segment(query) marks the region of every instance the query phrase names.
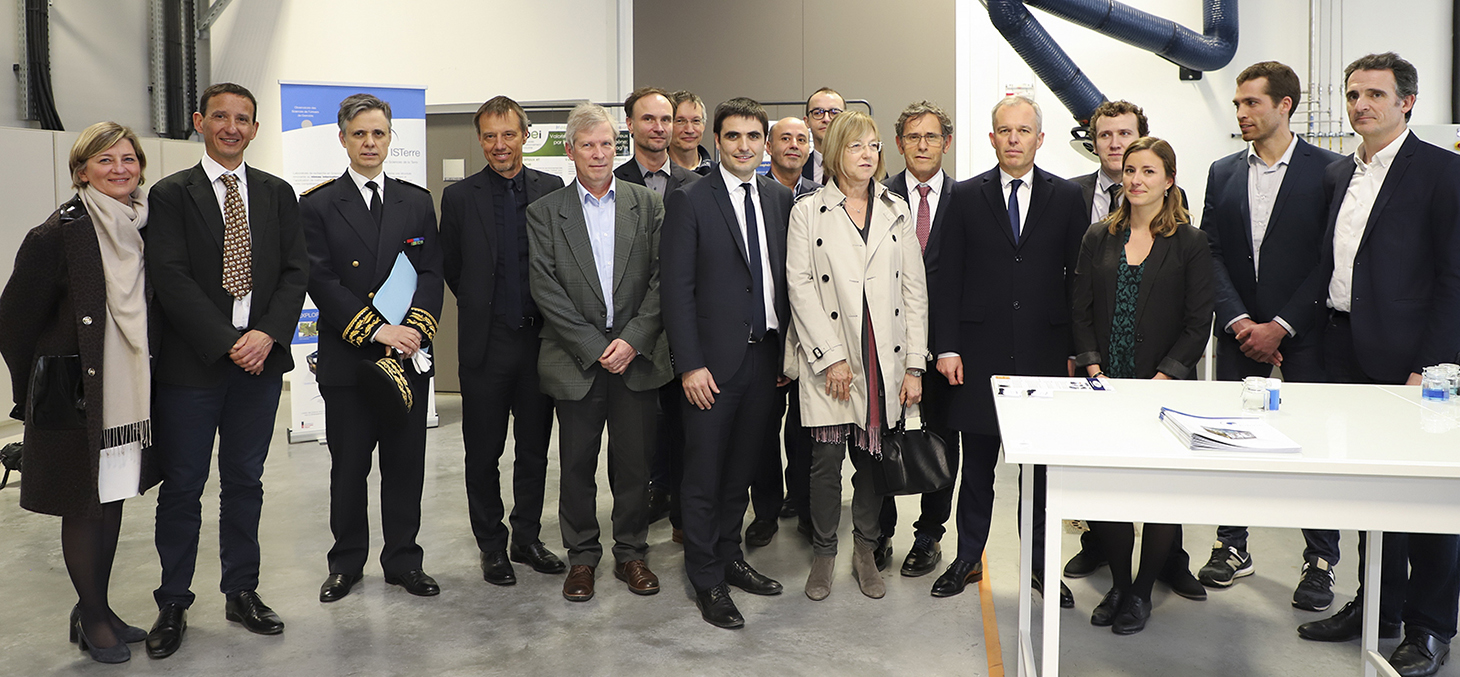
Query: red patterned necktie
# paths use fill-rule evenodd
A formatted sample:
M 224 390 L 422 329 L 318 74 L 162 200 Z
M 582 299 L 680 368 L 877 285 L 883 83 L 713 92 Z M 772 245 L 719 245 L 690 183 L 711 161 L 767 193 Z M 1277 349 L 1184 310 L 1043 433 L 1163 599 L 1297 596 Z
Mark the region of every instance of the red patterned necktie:
M 224 174 L 221 178 L 227 188 L 224 203 L 224 220 L 225 226 L 222 286 L 233 298 L 242 298 L 251 292 L 251 243 L 246 210 L 238 188 L 238 177 L 232 174 Z
M 916 235 L 920 243 L 921 251 L 925 253 L 930 235 L 931 221 L 928 197 L 931 187 L 926 184 L 919 184 L 917 189 L 921 197 L 916 220 Z

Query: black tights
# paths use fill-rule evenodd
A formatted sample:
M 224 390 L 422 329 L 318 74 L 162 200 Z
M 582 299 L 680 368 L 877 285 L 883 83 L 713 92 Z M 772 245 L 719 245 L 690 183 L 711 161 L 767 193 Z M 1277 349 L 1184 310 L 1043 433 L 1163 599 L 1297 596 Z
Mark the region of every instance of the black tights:
M 125 626 L 109 607 L 108 586 L 117 547 L 122 515 L 122 500 L 101 505 L 101 516 L 97 518 L 62 517 L 62 546 L 65 563 L 79 599 L 78 604 L 82 626 L 86 636 L 93 645 L 104 648 L 114 646 L 119 641 L 116 632 Z
M 1106 522 L 1090 521 L 1089 526 L 1098 538 L 1108 559 L 1114 588 L 1150 601 L 1154 582 L 1166 565 L 1178 525 L 1145 523 L 1143 527 L 1139 572 L 1132 581 L 1132 555 L 1134 548 L 1134 526 L 1127 522 Z

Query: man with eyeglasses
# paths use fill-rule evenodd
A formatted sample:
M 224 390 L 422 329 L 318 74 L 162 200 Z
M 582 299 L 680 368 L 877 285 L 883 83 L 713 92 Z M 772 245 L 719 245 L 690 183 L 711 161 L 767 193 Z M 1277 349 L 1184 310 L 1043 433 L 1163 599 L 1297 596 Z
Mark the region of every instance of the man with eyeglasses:
M 805 122 L 810 129 L 814 140 L 814 144 L 810 159 L 803 168 L 802 175 L 823 186 L 826 182 L 823 167 L 823 157 L 821 151 L 816 149 L 824 145 L 824 134 L 835 117 L 846 109 L 845 99 L 836 91 L 829 87 L 822 87 L 814 92 L 807 100 Z
M 687 90 L 680 90 L 672 93 L 670 99 L 675 111 L 672 126 L 671 142 L 669 148 L 669 155 L 672 162 L 682 168 L 687 169 L 701 176 L 707 175 L 711 171 L 712 163 L 711 156 L 700 143 L 705 126 L 705 108 L 702 98 Z
M 953 124 L 945 111 L 935 104 L 925 100 L 910 104 L 901 113 L 895 126 L 897 148 L 904 158 L 906 170 L 888 178 L 885 183 L 889 190 L 908 200 L 923 255 L 926 274 L 931 281 L 938 270 L 940 244 L 944 239 L 944 223 L 951 201 L 946 199 L 956 182 L 942 170 L 943 159 L 953 137 Z M 914 525 L 915 533 L 914 544 L 902 564 L 901 575 L 915 578 L 932 572 L 941 558 L 940 541 L 951 513 L 954 486 L 921 495 L 921 515 Z M 959 450 L 958 434 L 948 426 L 948 408 L 949 386 L 945 378 L 931 377 L 923 380 L 922 414 L 928 429 L 946 440 L 949 464 L 956 472 Z M 891 560 L 891 541 L 897 522 L 895 496 L 885 497 L 880 520 L 882 536 L 875 553 L 879 569 L 885 568 Z M 936 354 L 937 346 L 931 342 L 932 332 L 930 328 L 930 354 Z
M 953 187 L 952 208 L 936 274 L 931 276 L 931 326 L 938 357 L 937 368 L 950 385 L 949 420 L 962 434 L 964 469 L 958 504 L 958 555 L 931 588 L 934 597 L 955 596 L 983 576 L 982 558 L 992 515 L 994 479 L 1001 443 L 994 404 L 987 380 L 994 374 L 1065 377 L 1073 372 L 1069 293 L 1082 237 L 1090 225 L 1079 187 L 1035 166 L 1035 155 L 1043 141 L 1041 111 L 1031 98 L 1016 95 L 1003 98 L 993 107 L 991 140 L 999 166 Z M 1035 467 L 1033 533 L 1021 535 L 1032 540 L 1036 562 L 1043 561 L 1044 521 L 1044 467 Z M 1058 598 L 1061 608 L 1073 608 L 1073 596 L 1061 582 Z M 1043 593 L 1042 574 L 1034 574 L 1034 588 Z

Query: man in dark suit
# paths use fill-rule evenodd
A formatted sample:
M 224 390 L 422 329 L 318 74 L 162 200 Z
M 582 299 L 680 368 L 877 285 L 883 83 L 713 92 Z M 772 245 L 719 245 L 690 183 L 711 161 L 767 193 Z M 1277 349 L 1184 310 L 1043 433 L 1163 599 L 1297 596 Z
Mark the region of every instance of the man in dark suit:
M 949 230 L 941 244 L 931 316 L 939 353 L 937 368 L 950 384 L 949 419 L 962 434 L 964 469 L 958 504 L 959 554 L 932 587 L 934 597 L 954 596 L 982 577 L 982 557 L 991 519 L 994 475 L 1001 444 L 993 400 L 987 384 L 992 374 L 1059 376 L 1070 374 L 1073 351 L 1069 296 L 1081 239 L 1089 224 L 1078 186 L 1035 167 L 1035 155 L 1043 140 L 1038 104 L 1023 96 L 1009 96 L 994 106 L 990 141 L 998 156 L 998 167 L 954 186 Z M 1032 538 L 1036 562 L 1043 558 L 1043 467 L 1035 467 L 1034 532 L 1023 537 Z M 1073 597 L 1061 582 L 1060 606 L 1073 607 Z M 1035 588 L 1042 591 L 1042 576 L 1035 573 Z
M 771 460 L 765 452 L 765 430 L 774 411 L 783 348 L 782 327 L 789 327 L 790 315 L 785 279 L 785 243 L 792 193 L 772 179 L 757 174 L 769 125 L 764 107 L 749 98 L 734 98 L 716 107 L 713 128 L 721 160 L 705 180 L 669 194 L 662 244 L 662 290 L 664 323 L 685 397 L 679 404 L 686 435 L 682 496 L 686 570 L 704 620 L 719 627 L 739 628 L 745 621 L 730 597 L 727 582 L 755 595 L 781 594 L 781 584 L 756 572 L 745 560 L 740 547 L 740 531 L 752 477 Z
M 164 178 L 151 189 L 146 263 L 164 325 L 154 367 L 153 432 L 164 480 L 158 495 L 155 540 L 162 567 L 161 585 L 153 594 L 161 612 L 146 642 L 149 656 L 163 659 L 178 650 L 186 627 L 185 611 L 195 600 L 190 588 L 195 568 L 201 517 L 200 498 L 209 473 L 215 433 L 219 439 L 221 591 L 226 595 L 226 617 L 259 634 L 280 634 L 285 625 L 257 596 L 260 556 L 258 529 L 263 499 L 262 476 L 282 386 L 282 375 L 294 367 L 289 346 L 301 310 L 307 279 L 307 256 L 294 193 L 285 181 L 244 164 L 243 153 L 257 132 L 256 101 L 247 88 L 231 83 L 218 83 L 204 90 L 192 120 L 207 149 L 199 165 Z
M 668 149 L 675 109 L 669 93 L 657 87 L 642 87 L 633 91 L 625 100 L 626 123 L 632 136 L 635 149 L 634 158 L 615 169 L 614 176 L 624 181 L 649 188 L 662 199 L 675 190 L 699 179 L 700 175 L 669 161 Z M 670 517 L 675 543 L 682 540 L 678 487 L 682 473 L 683 431 L 678 402 L 682 399 L 682 390 L 677 379 L 671 379 L 660 392 L 661 415 L 657 447 L 651 462 L 650 483 L 650 522 Z
M 606 109 L 594 104 L 580 104 L 568 117 L 565 148 L 577 171 L 575 182 L 534 202 L 528 209 L 530 285 L 533 298 L 544 320 L 538 365 L 542 391 L 554 398 L 558 417 L 560 464 L 559 518 L 570 568 L 562 593 L 569 601 L 587 602 L 594 596 L 594 571 L 602 556 L 597 517 L 595 479 L 604 426 L 608 425 L 608 472 L 613 498 L 614 573 L 634 594 L 649 595 L 659 592 L 659 581 L 647 565 L 648 495 L 648 464 L 657 433 L 659 388 L 672 378 L 668 346 L 660 318 L 659 236 L 664 210 L 658 195 L 639 185 L 616 180 L 612 172 L 616 132 Z
M 820 188 L 821 184 L 804 175 L 804 169 L 810 158 L 810 131 L 803 119 L 795 117 L 786 117 L 772 124 L 767 144 L 767 151 L 771 161 L 768 175 L 793 191 L 793 199 Z
M 427 402 L 431 367 L 424 350 L 434 337 L 443 297 L 441 244 L 437 236 L 435 212 L 427 190 L 383 174 L 392 134 L 389 104 L 367 93 L 344 98 L 338 112 L 339 137 L 350 159 L 345 175 L 310 189 L 301 196 L 300 211 L 310 254 L 309 295 L 319 307 L 319 351 L 317 377 L 326 412 L 326 431 L 332 463 L 330 477 L 330 525 L 335 541 L 327 555 L 329 574 L 319 593 L 321 603 L 342 600 L 361 579 L 369 551 L 368 486 L 373 452 L 378 444 L 380 461 L 380 510 L 384 544 L 380 559 L 385 581 L 420 597 L 440 594 L 437 582 L 423 571 L 423 551 L 415 540 L 419 531 L 424 474 Z M 367 385 L 359 375 L 361 364 L 393 355 L 406 359 L 398 374 L 414 396 L 404 416 L 385 414 L 367 394 Z M 414 292 L 402 317 L 387 317 L 388 308 L 377 308 L 376 296 L 397 265 L 403 274 L 415 276 Z
M 931 101 L 918 101 L 902 110 L 895 126 L 897 148 L 904 158 L 906 169 L 884 181 L 890 190 L 908 201 L 922 248 L 926 275 L 931 281 L 939 271 L 939 254 L 946 229 L 944 225 L 952 201 L 948 198 L 956 182 L 942 170 L 943 159 L 953 140 L 953 124 L 945 111 Z M 941 559 L 941 538 L 952 509 L 954 485 L 945 489 L 921 495 L 921 514 L 914 524 L 914 543 L 901 566 L 901 576 L 917 577 L 932 572 Z M 956 474 L 959 451 L 958 432 L 950 427 L 948 407 L 950 395 L 947 379 L 934 377 L 925 379 L 921 408 L 928 429 L 943 439 L 947 446 L 950 466 Z M 897 522 L 895 496 L 885 497 L 880 520 L 883 534 L 875 554 L 880 569 L 888 566 L 892 554 L 891 541 Z M 938 354 L 937 344 L 930 343 L 929 354 Z
M 813 137 L 814 147 L 802 171 L 804 177 L 822 185 L 827 182 L 824 174 L 822 148 L 824 144 L 824 136 L 833 119 L 846 109 L 845 99 L 835 90 L 829 87 L 821 87 L 808 97 L 805 116 L 802 121 L 809 127 Z
M 1327 197 L 1323 184 L 1323 170 L 1341 156 L 1308 144 L 1290 131 L 1290 118 L 1303 92 L 1297 75 L 1286 65 L 1270 61 L 1251 65 L 1238 75 L 1234 104 L 1242 137 L 1251 147 L 1215 161 L 1209 171 L 1201 227 L 1208 235 L 1214 260 L 1216 371 L 1219 380 L 1238 381 L 1251 376 L 1268 377 L 1276 365 L 1288 381 L 1315 382 L 1323 380 L 1317 331 L 1295 337 L 1286 318 L 1307 311 L 1309 301 L 1294 294 L 1318 263 L 1325 224 Z M 1337 530 L 1303 530 L 1306 545 L 1300 582 L 1293 593 L 1293 606 L 1310 611 L 1324 611 L 1332 602 L 1333 567 L 1339 559 Z M 1200 569 L 1199 580 L 1207 586 L 1228 587 L 1239 577 L 1250 575 L 1255 568 L 1247 549 L 1247 527 L 1219 526 L 1209 562 Z
M 542 319 L 531 297 L 528 280 L 527 205 L 564 184 L 559 177 L 523 167 L 522 152 L 529 124 L 525 113 L 513 99 L 500 95 L 481 105 L 473 122 L 488 165 L 469 179 L 450 185 L 443 191 L 440 228 L 446 281 L 456 296 L 459 312 L 459 350 L 468 509 L 484 580 L 500 586 L 517 582 L 511 562 L 525 563 L 541 573 L 561 573 L 566 567 L 540 540 L 549 441 L 552 424 L 552 399 L 540 391 L 537 367 Z M 499 463 L 505 447 L 509 417 L 512 421 L 514 440 L 512 534 L 510 554 L 501 493 Z
M 1362 57 L 1345 68 L 1347 113 L 1351 126 L 1364 140 L 1355 153 L 1326 168 L 1324 184 L 1331 197 L 1319 263 L 1298 294 L 1310 301 L 1310 311 L 1287 318 L 1298 336 L 1322 331 L 1323 371 L 1332 382 L 1418 385 L 1425 366 L 1452 361 L 1460 350 L 1460 170 L 1460 156 L 1422 141 L 1409 132 L 1406 124 L 1419 89 L 1415 66 L 1391 52 Z M 1380 636 L 1398 636 L 1402 621 L 1404 638 L 1388 660 L 1401 676 L 1433 675 L 1448 657 L 1457 622 L 1457 603 L 1460 593 L 1460 535 L 1384 533 Z M 1365 538 L 1360 532 L 1360 592 L 1332 618 L 1300 625 L 1298 635 L 1311 640 L 1346 641 L 1361 636 Z
M 669 95 L 675 111 L 671 132 L 671 140 L 668 151 L 671 162 L 704 177 L 710 173 L 712 161 L 709 153 L 700 144 L 705 126 L 706 111 L 703 100 L 697 95 L 687 90 L 678 90 Z

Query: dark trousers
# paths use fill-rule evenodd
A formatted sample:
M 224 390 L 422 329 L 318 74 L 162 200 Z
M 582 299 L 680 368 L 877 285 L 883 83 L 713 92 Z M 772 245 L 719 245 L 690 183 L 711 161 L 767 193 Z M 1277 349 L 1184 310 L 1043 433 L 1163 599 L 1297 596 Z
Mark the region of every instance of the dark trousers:
M 429 379 L 406 366 L 414 396 L 413 406 L 404 419 L 383 420 L 355 386 L 319 386 L 325 402 L 327 442 L 331 457 L 330 486 L 330 525 L 335 541 L 327 556 L 330 574 L 360 575 L 368 558 L 369 544 L 369 515 L 368 480 L 377 444 L 380 458 L 380 511 L 384 545 L 379 560 L 385 575 L 392 576 L 423 568 L 423 551 L 416 541 L 420 525 L 425 456 L 426 420 Z
M 685 431 L 679 404 L 685 399 L 679 380 L 675 378 L 658 390 L 660 415 L 657 442 L 653 449 L 650 469 L 649 482 L 655 490 L 669 494 L 670 521 L 673 528 L 682 528 L 682 509 L 680 490 L 684 468 Z
M 659 390 L 637 392 L 628 388 L 621 375 L 612 374 L 594 365 L 595 380 L 588 393 L 580 400 L 555 400 L 559 429 L 560 475 L 559 516 L 563 542 L 571 565 L 597 566 L 602 556 L 596 498 L 596 474 L 605 423 L 608 430 L 608 473 L 613 502 L 611 513 L 615 562 L 620 563 L 647 558 L 648 478 L 650 458 L 655 446 L 659 423 Z
M 993 508 L 995 471 L 1002 442 L 998 435 L 964 433 L 961 438 L 964 458 L 962 479 L 959 487 L 958 506 L 956 521 L 958 529 L 958 558 L 970 562 L 980 561 L 987 541 Z M 1044 466 L 1036 466 L 1035 484 L 1034 547 L 1034 562 L 1042 561 L 1044 549 L 1043 537 L 1044 521 Z M 1023 469 L 1021 465 L 1021 490 Z
M 943 439 L 946 445 L 949 464 L 956 478 L 960 452 L 958 433 L 950 427 L 948 406 L 951 394 L 947 380 L 936 372 L 931 372 L 922 379 L 923 391 L 921 411 L 925 428 Z M 921 495 L 921 513 L 914 525 L 914 536 L 925 536 L 939 542 L 946 530 L 945 525 L 951 514 L 956 482 L 943 489 Z M 898 519 L 895 496 L 889 495 L 885 497 L 879 520 L 883 540 L 892 539 Z
M 158 494 L 155 541 L 162 567 L 161 585 L 153 594 L 158 606 L 173 603 L 188 607 L 196 598 L 190 589 L 195 570 L 201 519 L 201 496 L 209 474 L 215 433 L 217 437 L 220 492 L 219 536 L 221 568 L 220 591 L 227 594 L 257 589 L 260 557 L 258 529 L 263 499 L 262 474 L 272 434 L 282 386 L 282 375 L 253 376 L 232 365 L 223 384 L 204 388 L 155 383 L 152 416 L 154 442 L 163 478 Z
M 749 345 L 738 371 L 723 381 L 716 380 L 720 391 L 709 410 L 701 410 L 686 399 L 679 403 L 685 428 L 684 475 L 680 488 L 683 513 L 685 566 L 688 577 L 695 590 L 704 591 L 724 582 L 724 566 L 743 558 L 740 532 L 751 482 L 764 465 L 765 431 L 775 408 L 776 346 L 773 339 Z
M 541 541 L 541 519 L 544 503 L 544 489 L 548 462 L 547 453 L 552 425 L 553 400 L 540 392 L 537 364 L 541 340 L 536 327 L 515 328 L 499 322 L 494 323 L 482 364 L 472 368 L 459 367 L 463 411 L 462 432 L 465 451 L 465 481 L 471 525 L 479 549 L 483 552 L 506 550 L 509 531 L 503 523 L 504 512 L 499 465 L 505 446 L 510 415 L 515 446 L 512 473 L 513 508 L 510 515 L 511 535 L 519 546 Z
M 809 505 L 809 482 L 811 437 L 800 425 L 798 382 L 793 382 L 777 388 L 774 398 L 774 408 L 769 415 L 770 424 L 766 427 L 760 468 L 751 487 L 751 501 L 756 519 L 774 519 L 778 516 L 783 500 L 789 500 L 803 516 Z M 784 463 L 782 458 L 783 439 L 785 452 Z M 780 423 L 784 418 L 784 429 Z
M 1272 365 L 1255 361 L 1243 354 L 1237 341 L 1230 336 L 1217 337 L 1215 370 L 1218 381 L 1239 381 L 1252 376 L 1270 377 L 1273 370 Z M 1283 343 L 1280 348 L 1283 358 L 1282 372 L 1285 380 L 1293 382 L 1323 382 L 1322 355 L 1316 341 L 1308 340 L 1301 343 Z M 1321 557 L 1331 565 L 1339 561 L 1339 532 L 1335 530 L 1302 529 L 1305 542 L 1304 560 L 1310 562 Z M 1224 547 L 1233 547 L 1246 552 L 1248 533 L 1246 526 L 1219 526 L 1216 532 L 1217 540 Z
M 1460 536 L 1444 534 L 1398 533 L 1385 532 L 1384 537 L 1380 612 L 1382 621 L 1403 621 L 1407 632 L 1426 631 L 1447 642 L 1456 635 L 1457 615 L 1460 611 Z M 1354 350 L 1350 317 L 1345 313 L 1332 313 L 1324 329 L 1323 366 L 1330 381 L 1336 383 L 1377 383 L 1361 368 Z M 1360 577 L 1359 600 L 1363 594 L 1362 584 L 1366 562 L 1366 536 L 1361 532 L 1359 556 Z

